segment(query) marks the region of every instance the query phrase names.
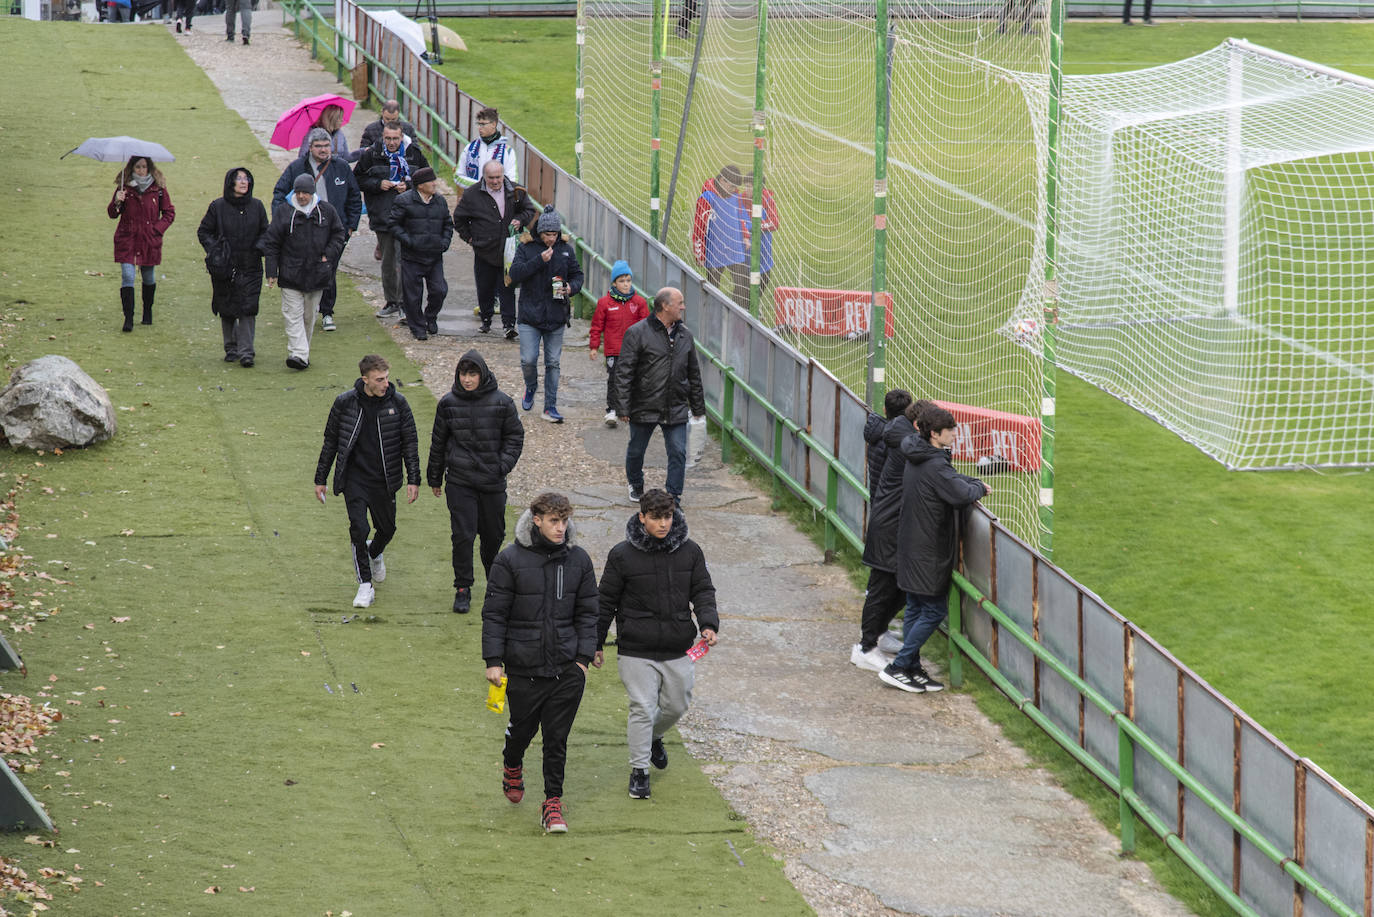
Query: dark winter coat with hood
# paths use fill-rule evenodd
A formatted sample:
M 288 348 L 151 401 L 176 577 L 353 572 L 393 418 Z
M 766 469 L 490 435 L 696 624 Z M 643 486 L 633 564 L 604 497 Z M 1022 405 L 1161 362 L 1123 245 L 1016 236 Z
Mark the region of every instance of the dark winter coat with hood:
M 954 469 L 948 451 L 933 446 L 917 432 L 903 439 L 898 448 L 907 461 L 903 477 L 903 494 L 898 533 L 901 548 L 896 571 L 898 585 L 903 591 L 928 596 L 943 597 L 949 588 L 950 576 L 956 562 L 962 511 L 985 495 L 985 488 L 979 479 L 961 474 Z
M 532 513 L 527 508 L 515 525 L 515 541 L 498 554 L 490 571 L 482 613 L 482 655 L 488 667 L 504 665 L 509 677 L 555 677 L 565 674 L 572 663 L 591 664 L 596 648 L 598 605 L 597 584 L 592 562 L 586 551 L 576 544 L 575 525 L 570 519 L 563 543 L 555 545 L 542 538 L 534 525 Z
M 441 398 L 436 408 L 426 474 L 428 487 L 440 487 L 446 479 L 449 484 L 489 492 L 504 492 L 507 476 L 515 466 L 523 450 L 524 431 L 513 400 L 498 388 L 496 380 L 477 350 L 469 350 L 458 363 L 470 362 L 480 366 L 480 380 L 475 390 L 467 391 L 461 385 L 456 368 L 453 388 Z
M 288 203 L 274 209 L 271 223 L 261 239 L 260 247 L 266 258 L 266 278 L 275 279 L 281 287 L 307 292 L 325 290 L 329 285 L 337 262 L 346 244 L 346 234 L 335 210 L 325 201 L 317 199 L 315 206 L 307 216 Z
M 631 326 L 625 333 L 614 371 L 612 393 L 618 416 L 628 416 L 632 423 L 677 424 L 687 422 L 690 416 L 705 416 L 704 391 L 693 336 L 682 321 L 676 322 L 672 336 L 656 314 L 651 313 L 649 317 Z
M 617 625 L 617 654 L 662 661 L 680 657 L 693 645 L 702 629 L 719 630 L 715 591 L 701 548 L 688 537 L 688 528 L 681 510 L 674 510 L 671 528 L 662 540 L 649 535 L 636 512 L 626 525 L 626 540 L 614 546 L 608 554 L 599 588 L 600 608 L 597 648 L 603 647 L 612 619 Z
M 389 383 L 377 414 L 378 438 L 381 445 L 381 461 L 388 490 L 394 494 L 406 483 L 418 486 L 420 481 L 417 432 L 412 412 L 404 396 L 397 391 L 393 383 Z M 363 380 L 359 378 L 351 389 L 340 394 L 332 405 L 327 421 L 314 481 L 316 485 L 326 485 L 331 463 L 335 465 L 333 493 L 340 494 L 345 488 L 350 455 L 358 436 L 364 415 L 361 399 L 366 397 Z
M 439 260 L 450 246 L 453 233 L 453 222 L 445 198 L 436 192 L 428 202 L 424 201 L 418 189 L 412 188 L 396 196 L 381 227 L 382 231 L 391 233 L 401 247 L 400 256 L 402 260 L 419 264 L 430 265 Z
M 505 245 L 513 221 L 518 220 L 521 228 L 531 226 L 538 214 L 525 189 L 504 179 L 504 215 L 498 209 L 494 198 L 485 189 L 481 181 L 464 190 L 455 208 L 453 216 L 456 232 L 463 241 L 471 246 L 477 258 L 490 265 L 503 266 Z
M 221 237 L 228 242 L 234 268 L 233 277 L 223 280 L 212 278 L 212 313 L 228 318 L 257 316 L 263 277 L 262 256 L 258 246 L 269 225 L 266 208 L 253 194 L 254 179 L 250 170 L 240 166 L 229 170 L 225 177 L 223 196 L 211 202 L 197 230 L 198 240 L 208 255 Z M 248 191 L 243 197 L 234 196 L 234 178 L 240 170 L 247 175 Z
M 884 441 L 883 436 L 889 422 L 888 418 L 873 412 L 869 412 L 866 419 L 863 435 L 867 446 L 867 469 L 870 500 L 874 497 L 881 472 L 889 449 Z
M 113 254 L 115 262 L 146 266 L 160 265 L 163 236 L 175 219 L 175 211 L 168 191 L 155 181 L 142 193 L 133 185 L 122 186 L 126 192 L 125 201 L 119 202 L 113 194 L 107 208 L 108 217 L 120 220 L 115 230 Z
M 909 463 L 898 447 L 905 438 L 916 433 L 915 427 L 905 415 L 900 415 L 884 424 L 882 440 L 885 458 L 884 464 L 875 479 L 870 468 L 870 510 L 862 560 L 869 567 L 895 574 L 899 553 L 899 524 L 902 505 L 904 473 Z M 870 461 L 874 446 L 870 445 Z
M 345 160 L 333 155 L 316 180 L 316 191 L 322 200 L 328 201 L 334 209 L 347 232 L 352 233 L 357 231 L 362 213 L 362 198 L 355 176 Z M 295 180 L 301 174 L 316 174 L 308 153 L 288 165 L 274 186 L 272 204 L 273 219 L 278 208 L 287 204 L 287 199 L 292 193 Z
M 389 180 L 391 173 L 390 157 L 379 138 L 375 143 L 365 148 L 353 168 L 354 176 L 363 195 L 371 229 L 385 231 L 384 225 L 386 217 L 396 197 L 401 193 L 393 189 L 382 190 L 381 181 Z M 429 165 L 418 143 L 403 134 L 403 144 L 402 153 L 412 177 L 416 171 Z M 407 191 L 414 185 L 407 180 Z
M 509 273 L 512 283 L 520 285 L 518 305 L 518 322 L 543 331 L 553 331 L 565 326 L 570 321 L 570 304 L 583 285 L 584 275 L 571 244 L 563 234 L 555 243 L 550 260 L 545 263 L 540 254 L 548 247 L 538 238 L 522 234 L 522 239 L 530 237 L 517 248 Z M 555 300 L 552 293 L 552 281 L 555 276 L 561 277 L 569 286 L 568 297 Z

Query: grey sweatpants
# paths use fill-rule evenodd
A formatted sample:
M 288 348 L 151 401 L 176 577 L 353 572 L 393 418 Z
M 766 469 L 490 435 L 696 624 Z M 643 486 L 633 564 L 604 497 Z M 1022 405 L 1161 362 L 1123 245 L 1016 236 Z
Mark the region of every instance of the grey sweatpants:
M 679 720 L 689 707 L 694 679 L 694 661 L 685 655 L 665 662 L 621 655 L 617 658 L 619 673 L 628 695 L 627 741 L 631 769 L 644 769 L 648 767 L 652 739 L 661 737 Z

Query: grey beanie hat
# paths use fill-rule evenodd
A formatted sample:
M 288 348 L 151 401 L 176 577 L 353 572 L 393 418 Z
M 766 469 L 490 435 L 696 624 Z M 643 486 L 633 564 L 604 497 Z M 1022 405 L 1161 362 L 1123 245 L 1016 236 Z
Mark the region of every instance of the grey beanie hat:
M 538 218 L 535 229 L 537 233 L 550 232 L 561 232 L 562 226 L 562 222 L 561 218 L 552 205 L 546 205 L 544 210 Z
M 314 194 L 316 193 L 316 181 L 309 174 L 303 173 L 295 178 L 293 185 L 293 191 Z
M 328 131 L 323 128 L 315 127 L 310 130 L 306 139 L 308 146 L 319 140 L 329 141 L 332 145 L 332 139 Z

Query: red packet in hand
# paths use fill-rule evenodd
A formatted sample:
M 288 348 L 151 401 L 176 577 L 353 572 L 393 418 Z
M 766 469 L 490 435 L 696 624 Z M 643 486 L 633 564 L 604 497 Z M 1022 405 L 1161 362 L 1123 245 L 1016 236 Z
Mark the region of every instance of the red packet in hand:
M 698 641 L 687 651 L 686 655 L 694 661 L 698 661 L 709 652 L 710 647 L 705 638 L 703 638 Z

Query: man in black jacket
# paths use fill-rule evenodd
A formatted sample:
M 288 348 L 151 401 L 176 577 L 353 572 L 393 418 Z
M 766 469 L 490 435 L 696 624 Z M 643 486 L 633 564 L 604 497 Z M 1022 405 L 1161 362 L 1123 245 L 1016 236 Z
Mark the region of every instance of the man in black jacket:
M 474 578 L 473 545 L 479 535 L 481 539 L 480 556 L 486 578 L 505 536 L 506 478 L 519 459 L 523 448 L 524 430 L 512 399 L 498 388 L 496 380 L 479 352 L 470 349 L 457 363 L 453 388 L 440 399 L 435 414 L 426 476 L 435 498 L 443 494 L 446 475 L 447 503 L 450 514 L 455 595 L 452 611 L 463 615 L 469 611 Z
M 386 218 L 396 197 L 412 187 L 414 173 L 429 165 L 418 144 L 404 134 L 398 120 L 384 125 L 376 142 L 362 150 L 354 169 L 354 175 L 363 194 L 370 225 L 377 237 L 377 249 L 380 254 L 385 307 L 377 313 L 378 318 L 400 315 L 402 297 L 401 276 L 394 237 L 386 229 Z
M 417 136 L 413 124 L 402 119 L 399 102 L 395 99 L 385 100 L 382 106 L 379 119 L 370 123 L 364 127 L 361 137 L 359 153 L 374 145 L 382 136 L 385 128 L 390 125 L 399 126 L 406 137 L 414 141 Z
M 662 429 L 668 457 L 666 489 L 679 504 L 685 481 L 687 423 L 689 416 L 701 418 L 705 415 L 704 392 L 693 337 L 682 320 L 686 309 L 682 292 L 667 286 L 656 293 L 651 316 L 630 327 L 624 337 L 614 372 L 614 395 L 620 420 L 631 425 L 625 463 L 631 501 L 638 502 L 643 496 L 643 458 L 655 426 Z
M 305 174 L 297 177 L 286 205 L 274 209 L 272 221 L 259 244 L 265 257 L 265 273 L 268 286 L 280 285 L 288 355 L 285 364 L 292 369 L 303 370 L 308 367 L 316 313 L 324 292 L 333 281 L 334 268 L 346 242 L 346 233 L 334 208 L 315 193 L 315 181 Z
M 383 357 L 370 353 L 359 361 L 360 379 L 335 399 L 328 416 L 314 480 L 316 498 L 324 505 L 330 466 L 335 465 L 334 494 L 343 494 L 349 521 L 349 532 L 356 580 L 359 584 L 353 607 L 369 607 L 375 599 L 375 585 L 387 577 L 383 551 L 396 532 L 396 493 L 401 489 L 403 466 L 408 504 L 416 501 L 420 477 L 416 425 L 407 401 L 389 381 L 389 365 Z M 368 514 L 376 533 L 369 542 Z
M 536 732 L 542 732 L 545 801 L 540 816 L 547 833 L 567 832 L 562 803 L 567 740 L 585 687 L 587 668 L 595 656 L 598 612 L 597 583 L 590 556 L 575 543 L 575 530 L 571 523 L 572 506 L 565 496 L 551 492 L 538 495 L 516 524 L 515 541 L 497 556 L 491 569 L 482 614 L 482 649 L 488 682 L 499 686 L 505 673 L 510 716 L 503 755 L 502 790 L 509 802 L 519 803 L 524 796 L 523 757 Z
M 628 520 L 625 540 L 613 547 L 608 555 L 599 588 L 600 612 L 595 666 L 601 667 L 605 640 L 612 620 L 616 623 L 619 674 L 629 697 L 627 732 L 630 768 L 629 797 L 641 799 L 650 797 L 649 763 L 662 770 L 669 764 L 662 737 L 689 708 L 694 677 L 694 656 L 688 654 L 699 634 L 708 647 L 716 645 L 719 626 L 714 589 L 701 548 L 689 538 L 686 520 L 669 494 L 656 488 L 643 495 L 639 512 Z
M 518 231 L 535 220 L 537 213 L 525 190 L 505 178 L 504 167 L 500 161 L 492 159 L 483 166 L 483 180 L 464 189 L 454 212 L 454 223 L 458 236 L 473 249 L 474 258 L 473 269 L 482 334 L 490 331 L 494 309 L 497 301 L 507 339 L 515 340 L 516 306 L 514 287 L 506 283 L 504 258 L 505 244 L 512 231 Z
M 980 479 L 961 474 L 953 469 L 949 453 L 957 432 L 957 422 L 950 411 L 933 403 L 920 411 L 915 432 L 902 440 L 898 450 L 905 460 L 897 544 L 901 546 L 896 569 L 898 586 L 907 594 L 903 647 L 892 663 L 878 673 L 882 682 L 912 693 L 940 691 L 944 686 L 925 671 L 920 662 L 919 651 L 946 616 L 951 573 L 957 560 L 960 513 L 991 491 Z
M 449 249 L 453 232 L 453 223 L 444 197 L 437 192 L 436 176 L 432 168 L 425 167 L 416 171 L 412 177 L 416 186 L 397 196 L 386 216 L 384 227 L 400 246 L 401 280 L 405 321 L 416 340 L 424 340 L 438 331 L 437 319 L 449 289 L 443 271 L 442 255 Z M 428 304 L 423 300 L 426 286 L 428 290 Z

